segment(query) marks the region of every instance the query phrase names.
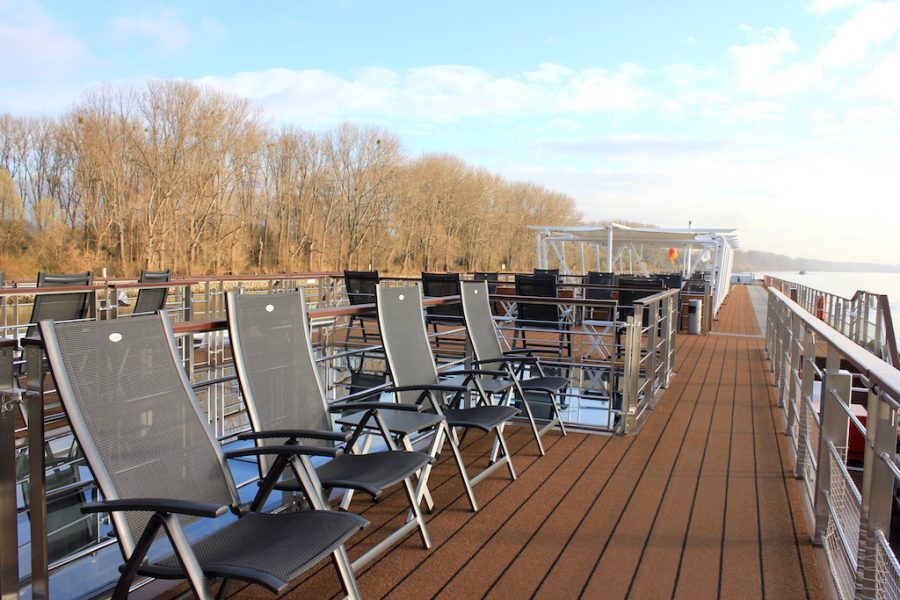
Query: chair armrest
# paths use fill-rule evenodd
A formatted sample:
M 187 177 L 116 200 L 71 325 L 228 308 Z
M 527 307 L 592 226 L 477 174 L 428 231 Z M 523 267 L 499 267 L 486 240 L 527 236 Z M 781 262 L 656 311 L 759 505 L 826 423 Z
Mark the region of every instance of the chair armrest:
M 338 401 L 339 403 L 352 402 L 375 396 L 379 396 L 386 391 L 387 384 L 385 383 L 374 388 L 361 391 L 341 397 Z
M 508 375 L 507 371 L 495 370 L 465 369 L 467 370 L 458 370 L 441 372 L 439 377 L 447 377 L 463 375 L 469 376 L 486 375 L 499 377 Z
M 134 511 L 164 513 L 171 513 L 192 516 L 212 518 L 219 517 L 229 511 L 230 506 L 184 500 L 155 498 L 129 498 L 125 499 L 108 500 L 93 502 L 82 505 L 81 512 L 85 514 L 104 512 Z
M 424 408 L 420 405 L 408 404 L 403 404 L 392 402 L 340 402 L 329 405 L 329 410 L 336 412 L 345 410 L 358 409 L 391 410 L 414 412 L 422 412 Z
M 506 363 L 536 363 L 540 360 L 538 357 L 530 355 L 522 355 L 518 356 L 505 356 L 475 361 L 472 362 L 473 365 L 477 365 L 497 362 Z
M 225 458 L 236 458 L 252 456 L 258 456 L 270 454 L 279 455 L 296 455 L 323 456 L 333 458 L 342 454 L 342 449 L 320 446 L 294 445 L 274 445 L 272 446 L 264 446 L 240 449 L 225 452 Z
M 399 386 L 388 388 L 383 391 L 390 392 L 417 391 L 439 391 L 456 392 L 469 391 L 469 388 L 465 386 L 461 386 L 440 384 L 424 384 L 420 385 Z
M 238 435 L 236 439 L 243 440 L 268 439 L 276 438 L 295 439 L 305 438 L 308 439 L 318 439 L 331 441 L 344 442 L 349 439 L 349 434 L 341 432 L 322 430 L 294 429 L 286 430 L 275 430 L 253 431 L 245 432 Z

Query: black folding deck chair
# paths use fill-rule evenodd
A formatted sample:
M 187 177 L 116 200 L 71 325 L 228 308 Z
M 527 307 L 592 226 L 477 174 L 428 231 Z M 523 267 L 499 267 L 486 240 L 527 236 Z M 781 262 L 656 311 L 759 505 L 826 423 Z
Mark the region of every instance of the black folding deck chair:
M 499 375 L 503 373 L 477 370 L 453 372 L 454 379 L 465 378 L 459 383 L 450 383 L 440 380 L 428 340 L 423 311 L 422 287 L 415 285 L 410 287 L 377 287 L 377 308 L 382 339 L 394 386 L 388 390 L 397 394 L 400 402 L 415 405 L 423 405 L 441 419 L 444 427 L 438 428 L 432 441 L 431 455 L 441 450 L 446 433 L 473 511 L 479 509 L 472 487 L 505 464 L 512 478 L 517 478 L 502 430 L 504 425 L 520 412 L 515 407 L 491 405 L 481 385 L 478 375 Z M 459 449 L 459 439 L 454 428 L 481 430 L 495 435 L 495 449 L 492 463 L 474 477 L 469 477 Z M 473 385 L 476 392 L 476 405 L 467 409 L 460 404 L 468 399 Z M 403 424 L 398 422 L 396 430 L 402 432 Z M 394 431 L 388 419 L 385 424 Z
M 460 273 L 433 273 L 421 272 L 421 278 L 424 296 L 429 297 L 435 297 L 458 296 L 460 292 Z M 457 303 L 448 304 L 426 307 L 426 324 L 431 326 L 436 335 L 439 330 L 439 325 L 460 326 L 463 322 L 461 306 Z M 439 348 L 441 343 L 440 336 L 435 336 L 435 346 Z M 460 343 L 458 339 L 448 341 Z
M 379 281 L 379 271 L 344 271 L 345 289 L 350 305 L 375 304 L 375 289 Z M 366 326 L 367 321 L 376 321 L 376 316 L 374 312 L 367 312 L 350 316 L 348 325 L 347 342 L 351 339 L 351 332 L 357 322 L 360 328 L 360 338 L 364 343 L 368 343 L 368 334 Z
M 527 331 L 544 329 L 558 331 L 558 342 L 555 346 L 557 355 L 562 357 L 564 347 L 572 356 L 572 342 L 570 317 L 558 305 L 551 303 L 543 304 L 524 302 L 517 302 L 516 326 L 512 345 L 514 349 L 520 339 L 523 347 L 529 345 L 533 348 L 542 348 L 550 352 L 554 346 L 546 342 L 528 341 Z M 533 275 L 515 275 L 516 296 L 558 298 L 557 275 L 550 273 L 540 273 Z
M 57 321 L 67 321 L 87 318 L 92 313 L 95 294 L 93 291 L 80 291 L 69 293 L 47 294 L 36 294 L 29 323 L 33 323 L 26 332 L 26 337 L 32 337 L 37 334 L 37 325 L 41 320 L 50 319 Z M 54 274 L 43 272 L 38 272 L 36 287 L 84 287 L 91 286 L 93 282 L 93 273 L 89 271 L 84 273 L 66 274 Z
M 132 314 L 136 315 L 156 312 L 165 308 L 169 287 L 157 287 L 153 288 L 139 289 Z M 139 283 L 162 283 L 171 281 L 171 270 L 161 271 L 157 272 L 142 270 L 139 279 Z
M 257 512 L 258 502 L 249 508 L 241 503 L 225 458 L 270 455 L 290 464 L 296 478 L 308 485 L 308 494 L 321 504 L 316 476 L 310 465 L 309 455 L 337 456 L 336 449 L 293 445 L 243 449 L 224 454 L 208 428 L 179 359 L 168 318 L 164 313 L 132 319 L 66 323 L 40 322 L 40 330 L 67 417 L 104 499 L 81 508 L 86 513 L 109 512 L 125 562 L 112 598 L 126 598 L 135 575 L 172 579 L 187 579 L 197 598 L 212 599 L 208 578 L 222 578 L 224 587 L 231 578 L 259 584 L 278 594 L 286 589 L 290 580 L 331 554 L 347 595 L 358 598 L 355 579 L 342 543 L 367 523 L 361 517 L 347 513 L 317 510 L 269 514 Z M 230 512 L 239 517 L 201 538 L 188 539 L 184 527 L 198 517 L 217 518 Z M 163 532 L 169 546 L 161 559 L 146 558 L 151 545 Z
M 482 369 L 503 371 L 505 376 L 482 378 L 482 386 L 488 393 L 506 395 L 513 393 L 523 406 L 541 455 L 546 454 L 541 437 L 555 425 L 559 426 L 561 434 L 566 435 L 557 397 L 568 385 L 568 378 L 546 375 L 538 358 L 525 351 L 503 351 L 492 319 L 487 283 L 474 282 L 462 282 L 461 297 L 466 326 L 475 359 L 472 364 Z M 547 395 L 550 409 L 550 421 L 539 431 L 527 395 L 529 391 Z M 537 371 L 538 377 L 528 377 L 526 372 Z
M 329 408 L 320 379 L 309 332 L 303 291 L 276 294 L 239 294 L 231 291 L 227 297 L 229 332 L 242 395 L 254 431 L 238 435 L 239 439 L 253 439 L 258 444 L 292 444 L 308 439 L 331 446 L 341 443 L 344 453 L 318 467 L 316 472 L 327 493 L 334 488 L 363 491 L 377 499 L 386 488 L 402 482 L 410 504 L 412 518 L 352 564 L 356 572 L 418 528 L 425 549 L 432 545 L 419 506 L 418 495 L 411 478 L 433 460 L 425 453 L 396 450 L 388 430 L 382 432 L 389 451 L 366 453 L 372 435 L 366 435 L 363 453 L 354 454 L 354 447 L 365 432 L 363 421 L 352 433 L 335 432 L 330 413 L 351 410 L 364 410 L 373 424 L 378 425 L 378 411 L 417 411 L 417 407 L 387 402 L 337 403 Z M 302 491 L 298 482 L 289 477 L 276 480 L 274 489 L 293 492 Z M 270 474 L 271 462 L 264 456 L 259 459 L 260 477 L 264 481 Z M 345 493 L 342 508 L 349 508 L 350 493 Z

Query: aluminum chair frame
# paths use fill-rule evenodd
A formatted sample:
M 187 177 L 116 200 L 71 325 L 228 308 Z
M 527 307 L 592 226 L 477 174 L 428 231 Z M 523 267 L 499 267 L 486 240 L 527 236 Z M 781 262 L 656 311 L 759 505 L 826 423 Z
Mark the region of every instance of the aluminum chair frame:
M 503 351 L 490 310 L 489 290 L 486 282 L 466 281 L 461 285 L 461 300 L 467 331 L 475 358 L 472 365 L 490 370 L 501 370 L 505 374 L 501 377 L 493 377 L 495 385 L 487 391 L 503 395 L 508 402 L 511 394 L 515 394 L 523 407 L 541 456 L 546 454 L 542 439 L 543 435 L 557 425 L 562 435 L 567 435 L 556 396 L 569 384 L 565 377 L 547 377 L 538 357 L 521 351 Z M 525 391 L 533 391 L 547 394 L 551 405 L 552 417 L 542 428 L 538 427 Z M 539 377 L 525 377 L 525 367 L 538 370 Z
M 126 598 L 136 575 L 170 579 L 186 579 L 197 599 L 212 600 L 208 578 L 222 578 L 221 596 L 232 578 L 259 584 L 278 594 L 289 585 L 273 568 L 262 569 L 254 562 L 220 559 L 229 535 L 240 537 L 267 527 L 270 542 L 284 545 L 288 530 L 296 531 L 300 540 L 306 531 L 319 527 L 333 527 L 324 545 L 318 544 L 286 566 L 293 578 L 331 554 L 345 592 L 351 599 L 360 597 L 343 542 L 368 523 L 357 515 L 321 510 L 274 514 L 260 513 L 241 504 L 226 458 L 277 455 L 276 462 L 288 463 L 318 509 L 323 504 L 309 456 L 337 456 L 335 449 L 307 446 L 272 446 L 243 449 L 224 453 L 210 431 L 179 358 L 171 325 L 165 313 L 131 319 L 56 324 L 50 319 L 38 324 L 64 409 L 93 476 L 105 500 L 83 505 L 84 513 L 110 513 L 125 563 L 112 596 L 115 600 Z M 175 452 L 190 450 L 190 463 L 163 464 L 154 452 L 156 428 L 169 421 L 181 428 Z M 241 518 L 199 540 L 188 541 L 182 521 L 223 516 L 230 512 Z M 165 533 L 174 554 L 152 563 L 144 559 L 159 533 Z M 155 464 L 181 472 L 180 479 L 169 484 L 145 471 Z M 131 416 L 127 411 L 134 411 L 133 422 L 142 432 L 133 438 L 114 422 Z M 156 369 L 157 377 L 138 376 L 133 367 L 137 364 Z M 242 547 L 233 552 L 259 555 L 267 550 Z M 95 382 L 110 381 L 116 389 L 97 388 Z M 184 409 L 172 411 L 171 402 L 184 402 Z M 111 370 L 110 377 L 96 377 L 102 370 Z M 117 398 L 113 406 L 103 402 L 108 396 Z M 282 554 L 293 557 L 299 545 L 291 541 L 294 552 Z M 133 495 L 146 488 L 150 497 Z M 263 562 L 271 565 L 274 558 L 266 555 Z M 163 384 L 167 386 L 151 391 L 148 387 Z M 99 420 L 113 419 L 112 427 Z M 170 496 L 160 498 L 154 489 Z M 185 489 L 189 480 L 198 484 Z M 112 346 L 124 340 L 124 347 Z
M 418 408 L 389 402 L 340 402 L 330 405 L 326 400 L 310 337 L 309 320 L 303 290 L 293 292 L 270 294 L 242 294 L 234 290 L 227 294 L 226 304 L 233 357 L 243 399 L 253 431 L 239 434 L 238 439 L 253 440 L 259 447 L 271 442 L 283 445 L 293 445 L 307 439 L 333 444 L 342 444 L 343 454 L 316 470 L 324 489 L 323 497 L 327 498 L 332 488 L 346 489 L 340 508 L 348 510 L 351 496 L 350 490 L 365 491 L 377 499 L 386 488 L 401 483 L 410 505 L 410 516 L 404 524 L 353 562 L 353 571 L 358 572 L 417 529 L 426 550 L 431 548 L 431 540 L 419 504 L 427 484 L 427 478 L 418 477 L 418 487 L 412 483 L 413 474 L 422 474 L 422 468 L 434 458 L 423 453 L 398 450 L 381 416 L 381 411 L 418 411 Z M 366 416 L 350 433 L 334 432 L 330 414 L 348 410 L 363 410 Z M 297 481 L 283 481 L 280 473 L 272 474 L 266 456 L 259 459 L 260 479 L 278 481 L 268 490 L 298 491 Z M 263 355 L 259 346 L 285 334 L 292 336 L 296 348 L 286 349 L 276 358 Z M 388 447 L 388 451 L 368 453 L 372 436 L 370 423 L 380 431 Z M 359 468 L 371 468 L 387 481 L 374 483 L 360 474 Z M 306 404 L 292 413 L 287 409 L 278 412 L 278 407 L 292 401 Z M 264 413 L 279 423 L 276 429 L 267 429 Z M 362 435 L 366 435 L 362 453 L 356 454 L 354 450 Z M 256 339 L 244 339 L 245 332 L 260 334 Z M 274 393 L 267 395 L 262 386 L 273 385 Z
M 446 438 L 450 446 L 473 511 L 479 510 L 473 487 L 500 468 L 506 466 L 512 479 L 516 480 L 516 473 L 503 432 L 504 425 L 520 412 L 513 407 L 492 405 L 481 383 L 480 376 L 503 375 L 503 371 L 475 370 L 455 371 L 446 375 L 456 378 L 464 377 L 461 385 L 442 381 L 436 367 L 428 338 L 424 315 L 422 287 L 418 284 L 405 287 L 387 287 L 379 285 L 376 292 L 379 322 L 385 353 L 395 386 L 386 390 L 398 395 L 398 402 L 419 405 L 425 402 L 441 420 L 432 440 L 430 452 L 439 453 Z M 495 435 L 491 463 L 475 476 L 469 476 L 459 448 L 459 439 L 455 428 L 465 429 L 476 428 Z M 459 407 L 474 392 L 476 405 L 470 408 L 453 408 L 454 403 Z

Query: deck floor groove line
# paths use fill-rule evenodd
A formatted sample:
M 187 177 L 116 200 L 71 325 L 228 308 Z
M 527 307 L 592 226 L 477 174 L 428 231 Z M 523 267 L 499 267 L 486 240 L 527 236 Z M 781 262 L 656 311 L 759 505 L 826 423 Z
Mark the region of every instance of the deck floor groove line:
M 710 446 L 709 439 L 715 421 L 717 409 L 719 408 L 719 402 L 716 401 L 710 416 L 710 421 L 709 432 L 707 436 L 707 443 L 703 450 L 700 466 L 698 470 L 694 494 L 692 498 L 687 522 L 680 552 L 678 567 L 677 566 L 675 580 L 672 589 L 672 599 L 676 597 L 681 581 L 681 577 L 683 565 L 694 517 L 697 499 L 699 495 L 704 468 L 707 464 L 707 452 Z M 716 383 L 716 391 L 715 396 L 717 401 L 722 379 L 721 374 Z M 714 348 L 718 348 L 718 344 L 719 340 L 717 339 Z M 726 349 L 728 344 L 727 339 L 724 342 Z M 722 360 L 722 367 L 724 372 L 724 360 Z
M 463 570 L 470 565 L 477 555 L 482 550 L 493 541 L 500 529 L 498 527 L 493 533 L 480 544 L 478 548 L 454 573 L 439 589 L 431 598 L 435 598 L 449 586 Z M 586 435 L 579 443 L 577 447 L 554 469 L 550 476 L 545 481 L 557 473 L 569 460 L 574 458 L 577 452 L 589 439 Z M 546 488 L 544 483 L 533 490 L 519 508 L 520 508 L 529 502 L 533 496 Z M 591 462 L 580 472 L 583 473 L 588 470 L 594 459 L 601 454 L 606 445 L 605 443 L 598 448 Z M 527 545 L 527 541 L 523 544 L 523 548 Z
M 638 562 L 638 566 L 632 574 L 626 593 L 626 597 L 630 597 L 640 572 L 640 568 L 647 550 L 650 541 L 654 533 L 659 516 L 665 500 L 665 495 L 677 466 L 678 460 L 677 457 L 667 480 L 666 487 L 664 495 L 659 504 L 655 513 L 641 551 Z M 706 428 L 705 441 L 701 455 L 700 464 L 702 465 L 708 445 L 710 431 L 711 431 L 715 413 L 715 402 L 710 413 Z M 694 496 L 696 496 L 696 490 L 699 484 L 701 470 L 698 469 L 694 487 Z M 684 436 L 687 436 L 687 429 Z M 681 452 L 679 448 L 679 457 Z M 674 595 L 674 586 L 673 588 L 673 597 Z M 699 401 L 695 404 L 699 405 Z
M 404 502 L 404 508 L 387 519 L 373 527 L 368 527 L 362 531 L 366 532 L 353 540 L 353 544 L 346 547 L 348 551 L 356 549 L 361 544 L 366 544 L 376 532 L 387 527 L 396 517 L 406 514 L 408 507 Z M 394 489 L 383 497 L 377 502 L 366 501 L 366 506 L 360 510 L 354 510 L 355 514 L 364 515 L 377 510 L 394 498 L 404 493 L 399 489 Z M 321 573 L 326 572 L 332 568 L 331 563 L 320 565 L 303 574 L 296 583 L 289 588 L 284 594 L 287 595 Z M 438 479 L 437 485 L 429 485 L 429 490 L 435 492 L 459 477 L 454 464 L 448 473 L 440 473 L 442 479 Z M 433 477 L 439 466 L 450 466 L 453 459 L 445 453 L 434 466 L 432 473 Z M 487 449 L 467 463 L 467 467 L 471 467 L 475 463 L 487 456 L 491 450 Z M 480 440 L 476 439 L 460 449 L 462 453 L 472 448 Z M 521 428 L 517 428 L 510 437 L 509 442 L 521 433 Z M 246 586 L 240 590 L 236 590 L 230 597 L 235 597 L 248 586 Z M 432 515 L 424 514 L 427 523 Z M 429 477 L 429 483 L 432 483 L 432 477 Z M 526 446 L 528 440 L 524 439 Z M 416 533 L 411 531 L 410 535 Z
M 485 502 L 481 501 L 479 504 L 479 512 L 470 514 L 466 519 L 465 523 L 438 544 L 433 545 L 427 556 L 421 559 L 417 565 L 412 569 L 400 580 L 393 585 L 382 597 L 388 597 L 392 592 L 409 578 L 414 573 L 416 569 L 436 555 L 438 550 L 442 548 L 464 530 L 465 526 L 480 514 L 498 498 L 502 494 L 502 490 Z M 517 468 L 517 473 L 519 479 L 535 464 L 536 457 L 532 457 L 534 460 L 523 468 Z M 548 452 L 562 440 L 565 439 L 560 436 L 554 436 L 552 444 L 547 445 L 546 449 Z M 450 502 L 446 505 L 448 508 L 465 497 L 465 492 L 462 491 Z M 378 564 L 385 557 L 381 557 L 378 561 L 370 565 L 367 571 Z M 526 436 L 526 446 L 534 439 L 529 436 Z M 504 489 L 514 482 L 508 481 L 504 483 Z M 525 428 L 521 426 L 520 431 L 524 432 Z
M 433 469 L 429 481 L 437 474 L 441 476 L 436 485 L 429 485 L 429 489 L 433 494 L 459 478 L 453 459 L 450 455 L 444 454 Z M 369 526 L 364 530 L 365 534 L 354 540 L 352 544 L 347 546 L 347 550 L 351 551 L 365 545 L 375 531 L 388 526 L 396 518 L 407 513 L 408 507 L 404 496 L 401 503 L 403 505 L 388 518 L 380 521 L 370 532 Z M 284 593 L 285 596 L 296 590 L 315 577 L 333 570 L 331 563 L 324 563 L 301 576 L 299 581 Z M 366 506 L 360 511 L 351 511 L 357 514 L 363 514 L 373 511 L 377 511 L 386 506 L 390 498 L 398 498 L 404 493 L 398 489 L 383 497 L 378 503 L 365 500 Z M 471 466 L 489 455 L 491 447 L 486 447 L 481 453 L 473 457 L 465 457 L 465 452 L 473 449 L 482 439 L 478 438 L 461 448 L 467 467 Z M 523 432 L 521 428 L 516 429 L 507 441 L 515 440 L 523 444 L 517 448 L 520 450 L 528 444 L 529 438 L 523 435 L 518 439 Z M 381 557 L 361 572 L 364 573 L 379 561 Z M 426 524 L 434 517 L 425 513 Z M 444 472 L 438 471 L 439 466 L 445 467 Z M 454 501 L 464 494 L 461 493 Z
M 655 511 L 654 516 L 646 536 L 643 548 L 646 548 L 647 541 L 652 533 L 652 528 L 658 514 L 684 446 L 684 442 L 690 429 L 699 404 L 699 399 L 694 399 L 688 421 L 682 433 L 677 450 L 668 471 L 666 482 Z M 584 597 L 586 592 L 600 565 L 625 515 L 624 508 L 620 513 L 595 563 L 590 575 L 582 588 L 580 596 Z M 661 435 L 651 457 L 646 461 L 636 482 L 625 504 L 630 504 L 646 473 L 647 469 L 655 456 L 656 449 L 665 436 Z M 708 369 L 704 375 L 704 381 L 701 387 L 706 383 L 710 371 Z M 637 567 L 640 563 L 639 559 L 632 575 L 632 581 L 637 571 Z
M 756 405 L 754 391 L 752 376 L 749 388 L 751 412 L 751 422 L 753 446 L 754 482 L 755 493 L 758 557 L 760 576 L 762 598 L 765 600 L 766 596 L 765 571 L 763 543 L 763 537 L 759 477 L 759 460 L 757 444 L 756 413 L 755 409 Z M 745 343 L 747 371 L 749 374 L 752 363 L 752 350 L 750 342 Z
M 789 481 L 790 473 L 789 468 L 785 470 L 785 475 L 782 479 L 783 489 L 788 511 L 792 526 L 796 549 L 796 553 L 807 599 L 811 599 L 810 583 L 806 571 L 806 563 L 803 558 L 800 537 L 797 530 L 797 522 L 794 512 L 794 507 L 789 486 L 794 484 Z M 770 375 L 765 358 L 762 352 L 757 352 L 760 364 L 760 371 L 766 379 L 766 385 L 768 410 L 776 436 L 783 436 L 779 429 L 775 411 L 782 411 L 773 400 L 773 385 L 770 380 Z M 789 461 L 786 461 L 782 447 L 786 440 L 781 439 L 776 445 L 782 466 L 789 466 Z
M 576 526 L 559 552 L 530 597 L 533 600 L 546 584 L 548 578 L 554 571 L 565 550 L 569 545 L 574 537 L 581 529 L 595 507 L 597 502 L 605 491 L 622 462 L 627 458 L 629 452 L 637 440 L 646 442 L 647 426 L 641 433 L 630 438 L 628 447 L 595 496 L 593 500 L 587 508 Z M 658 445 L 676 412 L 674 409 L 668 413 L 666 423 L 662 426 L 654 446 Z M 683 385 L 677 398 L 671 399 L 667 402 L 677 406 L 678 402 L 683 396 L 687 386 Z M 685 374 L 687 381 L 699 367 L 701 361 L 695 361 L 691 368 L 691 374 Z M 711 354 L 712 348 L 701 348 L 700 353 L 708 349 Z
M 574 479 L 567 489 L 565 494 L 562 494 L 557 502 L 551 508 L 549 512 L 553 514 L 566 499 L 568 493 L 578 482 L 595 464 L 608 444 L 608 440 L 603 445 L 599 447 L 590 460 Z M 527 539 L 521 545 L 519 549 L 507 563 L 507 567 L 511 566 L 518 559 L 529 544 L 538 534 L 542 530 L 542 526 L 535 529 Z M 485 591 L 484 596 L 489 595 L 499 581 L 504 576 L 505 571 L 497 577 Z M 464 566 L 468 566 L 475 557 L 475 554 L 466 561 Z M 459 568 L 452 578 L 454 579 L 462 572 L 462 568 Z M 540 488 L 544 490 L 544 484 Z M 446 589 L 446 584 L 442 589 Z
M 728 456 L 726 463 L 724 506 L 722 517 L 722 529 L 720 541 L 719 568 L 717 587 L 717 597 L 722 598 L 722 588 L 725 560 L 725 542 L 727 534 L 730 480 L 731 478 L 732 454 L 734 442 L 734 438 L 737 392 L 736 387 L 732 389 L 732 399 L 731 425 L 729 433 Z M 735 373 L 737 370 L 737 352 L 735 352 Z M 731 343 L 730 340 L 727 345 Z

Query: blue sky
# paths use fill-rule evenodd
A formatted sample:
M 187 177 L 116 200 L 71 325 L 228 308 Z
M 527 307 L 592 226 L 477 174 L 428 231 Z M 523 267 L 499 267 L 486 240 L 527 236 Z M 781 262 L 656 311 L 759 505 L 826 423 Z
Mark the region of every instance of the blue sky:
M 456 2 L 343 0 L 330 2 L 30 2 L 0 1 L 0 112 L 34 115 L 63 113 L 88 87 L 103 82 L 132 86 L 160 76 L 189 79 L 250 98 L 273 123 L 293 123 L 317 131 L 347 120 L 384 127 L 398 135 L 409 153 L 448 152 L 517 180 L 533 181 L 572 196 L 588 219 L 620 218 L 671 226 L 696 225 L 740 228 L 743 247 L 801 256 L 900 263 L 900 0 L 810 0 L 739 2 Z

